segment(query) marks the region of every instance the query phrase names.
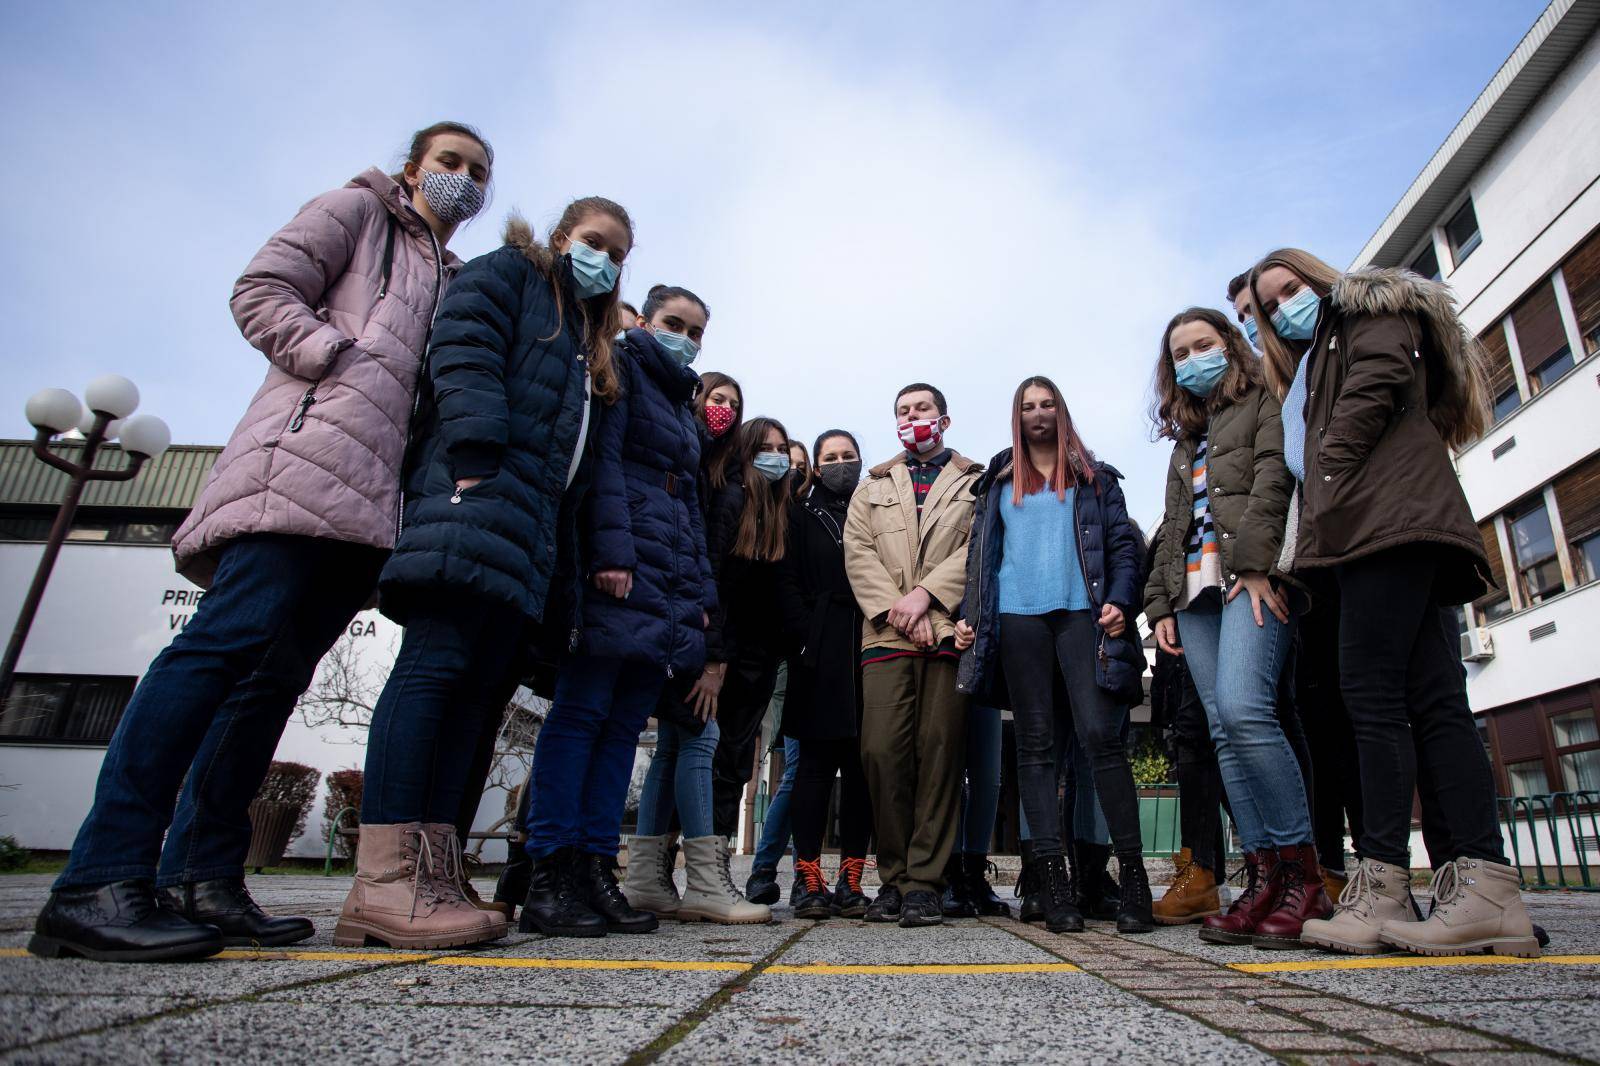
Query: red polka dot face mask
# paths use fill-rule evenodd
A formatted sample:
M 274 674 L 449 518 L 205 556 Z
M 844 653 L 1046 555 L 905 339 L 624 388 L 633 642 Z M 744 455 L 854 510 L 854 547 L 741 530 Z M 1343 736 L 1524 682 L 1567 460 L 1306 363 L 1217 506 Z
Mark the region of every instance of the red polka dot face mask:
M 728 407 L 707 404 L 704 409 L 704 417 L 710 436 L 714 439 L 722 438 L 732 427 L 736 419 L 733 410 Z
M 919 456 L 925 456 L 938 450 L 942 443 L 942 430 L 939 425 L 940 419 L 920 419 L 901 423 L 898 427 L 899 440 L 907 450 Z

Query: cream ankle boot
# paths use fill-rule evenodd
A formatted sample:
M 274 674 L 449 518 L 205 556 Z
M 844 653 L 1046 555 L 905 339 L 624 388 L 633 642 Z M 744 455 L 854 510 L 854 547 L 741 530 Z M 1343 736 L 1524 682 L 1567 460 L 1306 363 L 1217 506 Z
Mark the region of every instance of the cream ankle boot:
M 1520 892 L 1520 876 L 1513 867 L 1485 860 L 1462 857 L 1437 870 L 1433 879 L 1434 909 L 1426 921 L 1387 921 L 1382 928 L 1382 940 L 1401 949 L 1425 955 L 1438 956 L 1479 952 L 1536 959 L 1541 953 Z
M 655 836 L 634 836 L 629 840 L 627 865 L 621 889 L 630 906 L 638 910 L 669 917 L 676 915 L 680 907 L 679 895 L 673 879 L 672 858 L 669 849 L 670 835 Z
M 680 921 L 705 921 L 723 924 L 760 924 L 772 920 L 769 906 L 748 902 L 734 885 L 729 869 L 729 851 L 726 839 L 720 836 L 695 837 L 683 840 L 687 874 L 687 887 L 676 913 Z
M 333 935 L 337 946 L 358 947 L 374 942 L 396 948 L 440 948 L 473 944 L 504 935 L 505 923 L 467 903 L 444 868 L 446 857 L 422 823 L 362 824 L 357 847 L 357 872 Z
M 1303 943 L 1350 954 L 1380 953 L 1389 949 L 1379 934 L 1387 922 L 1408 922 L 1412 916 L 1409 893 L 1409 869 L 1362 858 L 1339 896 L 1334 914 L 1328 919 L 1309 919 L 1303 924 L 1300 938 Z
M 438 868 L 442 878 L 447 880 L 464 902 L 487 914 L 499 924 L 499 930 L 486 939 L 497 939 L 509 932 L 508 909 L 504 904 L 487 903 L 481 900 L 471 885 L 467 874 L 466 861 L 455 826 L 448 823 L 424 823 L 423 830 L 428 837 L 433 854 L 440 857 Z

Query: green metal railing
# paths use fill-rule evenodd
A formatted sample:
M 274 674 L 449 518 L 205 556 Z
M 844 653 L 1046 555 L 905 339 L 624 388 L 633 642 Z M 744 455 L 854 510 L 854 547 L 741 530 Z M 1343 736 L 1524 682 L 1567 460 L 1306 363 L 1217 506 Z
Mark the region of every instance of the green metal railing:
M 1588 859 L 1588 852 L 1600 849 L 1600 790 L 1578 790 L 1520 797 L 1498 797 L 1502 825 L 1509 842 L 1512 860 L 1528 890 L 1557 890 L 1600 891 Z M 1568 838 L 1567 845 L 1563 846 L 1561 830 L 1564 826 Z
M 333 864 L 333 851 L 336 838 L 340 831 L 345 815 L 358 813 L 354 806 L 346 806 L 339 811 L 330 824 L 326 845 L 324 876 L 331 876 Z

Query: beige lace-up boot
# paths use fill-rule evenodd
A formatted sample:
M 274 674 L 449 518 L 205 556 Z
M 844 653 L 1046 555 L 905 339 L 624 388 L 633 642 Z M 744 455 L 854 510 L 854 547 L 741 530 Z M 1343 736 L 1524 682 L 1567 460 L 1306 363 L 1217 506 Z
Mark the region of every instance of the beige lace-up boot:
M 1463 856 L 1436 871 L 1433 879 L 1434 909 L 1425 921 L 1388 921 L 1382 926 L 1381 939 L 1401 949 L 1425 955 L 1440 956 L 1480 952 L 1534 959 L 1542 954 L 1522 898 L 1518 871 L 1508 865 Z
M 1306 920 L 1299 935 L 1302 943 L 1351 954 L 1381 953 L 1389 949 L 1379 934 L 1386 923 L 1409 922 L 1413 915 L 1409 895 L 1409 870 L 1370 859 L 1362 859 L 1340 893 L 1334 913 L 1330 918 Z
M 357 849 L 357 872 L 333 935 L 337 946 L 360 947 L 373 942 L 397 948 L 439 948 L 475 944 L 505 934 L 505 923 L 471 906 L 459 892 L 446 866 L 447 857 L 422 823 L 362 824 Z
M 720 836 L 685 838 L 683 844 L 686 861 L 687 887 L 675 916 L 682 921 L 704 921 L 722 924 L 759 924 L 771 921 L 771 911 L 767 905 L 750 903 L 736 888 L 729 869 L 730 856 L 726 839 Z

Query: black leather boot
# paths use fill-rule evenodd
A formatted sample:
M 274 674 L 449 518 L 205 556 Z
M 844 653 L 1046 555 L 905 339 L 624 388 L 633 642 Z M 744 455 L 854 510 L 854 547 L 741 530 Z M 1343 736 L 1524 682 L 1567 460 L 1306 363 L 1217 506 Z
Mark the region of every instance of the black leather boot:
M 513 917 L 516 909 L 527 896 L 531 878 L 532 862 L 522 842 L 510 841 L 507 860 L 498 878 L 492 902 L 507 904 L 508 918 Z
M 1045 912 L 1044 921 L 1048 931 L 1052 933 L 1083 932 L 1085 927 L 1083 916 L 1074 902 L 1070 875 L 1065 857 L 1059 854 L 1036 857 L 1037 875 L 1041 881 Z
M 1137 851 L 1118 856 L 1120 871 L 1120 897 L 1116 915 L 1118 933 L 1147 933 L 1156 928 L 1152 911 L 1152 896 L 1141 854 Z
M 251 896 L 242 877 L 180 884 L 163 890 L 167 904 L 174 911 L 191 922 L 216 927 L 222 934 L 226 946 L 282 946 L 297 943 L 314 935 L 314 925 L 309 918 L 294 916 L 275 917 L 264 912 Z
M 839 876 L 833 894 L 833 912 L 841 917 L 860 918 L 865 915 L 872 901 L 862 890 L 861 881 L 865 867 L 865 859 L 860 857 L 842 857 Z
M 1001 917 L 1011 917 L 1010 907 L 997 895 L 987 876 L 990 865 L 987 855 L 964 853 L 962 858 L 968 897 L 980 916 Z
M 945 887 L 940 897 L 941 912 L 944 917 L 953 918 L 966 918 L 977 917 L 978 911 L 970 897 L 962 862 L 962 857 L 960 851 L 953 851 L 944 869 Z
M 602 917 L 609 932 L 629 934 L 651 933 L 660 925 L 655 914 L 634 909 L 630 906 L 615 877 L 615 857 L 584 853 L 579 856 L 585 889 L 585 901 L 590 909 Z
M 214 926 L 195 923 L 160 905 L 151 879 L 132 879 L 99 886 L 56 889 L 39 915 L 27 950 L 44 958 L 75 956 L 101 961 L 124 962 L 184 961 L 208 958 L 223 949 L 222 933 Z
M 1111 846 L 1075 840 L 1072 845 L 1072 874 L 1076 905 L 1085 917 L 1096 920 L 1112 920 L 1117 916 L 1121 897 L 1119 886 L 1109 875 L 1106 868 L 1112 853 Z
M 1045 920 L 1046 909 L 1037 862 L 1032 841 L 1021 841 L 1021 868 L 1014 894 L 1021 899 L 1019 914 L 1020 920 L 1027 923 L 1037 923 Z
M 754 867 L 745 887 L 745 897 L 749 902 L 770 905 L 777 903 L 781 897 L 781 890 L 776 880 L 776 867 Z
M 518 926 L 521 932 L 537 932 L 550 937 L 601 937 L 607 934 L 607 921 L 587 904 L 585 886 L 576 851 L 563 847 L 545 857 L 533 859 L 529 890 Z

